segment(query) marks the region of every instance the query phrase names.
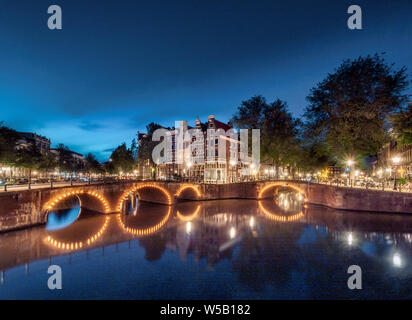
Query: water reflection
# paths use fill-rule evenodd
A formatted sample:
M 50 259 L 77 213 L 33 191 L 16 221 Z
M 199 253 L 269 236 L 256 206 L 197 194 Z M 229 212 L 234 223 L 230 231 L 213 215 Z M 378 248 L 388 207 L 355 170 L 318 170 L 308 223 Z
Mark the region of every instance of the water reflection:
M 19 266 L 49 259 L 70 256 L 71 270 L 77 275 L 73 280 L 80 288 L 84 286 L 83 270 L 94 268 L 90 280 L 101 298 L 334 298 L 355 298 L 346 285 L 348 265 L 359 264 L 368 276 L 364 280 L 364 289 L 355 297 L 372 298 L 402 298 L 411 297 L 410 282 L 412 278 L 412 216 L 387 215 L 368 213 L 342 212 L 316 207 L 305 207 L 298 193 L 280 192 L 275 199 L 258 201 L 248 200 L 233 200 L 179 203 L 174 206 L 154 205 L 140 202 L 133 196 L 126 200 L 122 214 L 102 215 L 82 209 L 80 215 L 73 220 L 74 214 L 63 214 L 61 219 L 67 226 L 60 228 L 40 227 L 0 234 L 0 267 L 3 284 L 0 288 L 0 298 L 10 297 L 10 286 L 17 286 L 24 281 L 12 276 L 19 270 Z M 42 288 L 39 277 L 26 277 L 32 288 Z M 32 297 L 29 292 L 12 289 L 21 297 Z M 38 289 L 42 293 L 39 297 L 50 297 L 49 290 Z M 91 254 L 96 250 L 101 250 L 104 259 Z M 45 274 L 46 266 L 37 272 Z M 107 277 L 116 270 L 116 277 Z M 67 298 L 79 298 L 67 293 Z M 72 262 L 71 255 L 76 255 L 77 259 Z M 131 286 L 130 283 L 139 283 L 139 286 Z M 48 220 L 55 219 L 51 213 Z M 63 268 L 66 262 L 59 261 Z M 113 245 L 117 250 L 110 250 Z M 113 288 L 120 290 L 114 293 Z
M 54 209 L 53 211 L 49 212 L 46 226 L 46 230 L 57 230 L 65 228 L 72 224 L 81 214 L 80 201 L 78 197 L 73 197 L 62 202 L 60 207 L 65 209 Z

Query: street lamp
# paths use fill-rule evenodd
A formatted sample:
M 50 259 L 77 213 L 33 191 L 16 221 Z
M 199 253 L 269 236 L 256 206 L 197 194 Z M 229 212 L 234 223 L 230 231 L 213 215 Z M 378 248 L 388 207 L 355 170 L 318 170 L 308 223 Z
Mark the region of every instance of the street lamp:
M 193 163 L 189 162 L 187 163 L 188 169 L 189 182 L 191 179 L 191 169 L 190 171 L 192 164 Z
M 349 182 L 352 187 L 353 172 L 352 167 L 354 163 L 354 161 L 350 159 L 346 161 L 347 166 L 348 164 L 349 170 Z
M 396 176 L 397 170 L 397 166 L 400 162 L 401 161 L 400 157 L 396 157 L 392 158 L 392 161 L 394 165 L 394 185 L 393 190 L 397 191 L 397 180 Z

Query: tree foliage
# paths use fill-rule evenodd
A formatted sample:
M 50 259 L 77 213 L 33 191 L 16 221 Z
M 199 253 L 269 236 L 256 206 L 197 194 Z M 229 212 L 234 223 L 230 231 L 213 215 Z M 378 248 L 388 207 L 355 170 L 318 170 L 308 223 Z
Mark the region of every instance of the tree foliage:
M 409 103 L 408 107 L 404 110 L 401 110 L 399 113 L 392 115 L 391 120 L 396 138 L 400 146 L 412 145 L 412 103 Z
M 387 127 L 387 115 L 397 112 L 408 97 L 402 93 L 408 84 L 405 67 L 395 71 L 392 65 L 388 65 L 380 55 L 373 56 L 361 57 L 354 60 L 345 60 L 338 68 L 315 87 L 311 89 L 311 93 L 307 98 L 309 105 L 306 109 L 305 137 L 314 144 L 323 146 L 324 153 L 337 159 L 341 159 L 349 155 L 359 155 L 364 156 L 376 154 L 381 146 L 388 140 Z
M 111 158 L 110 165 L 114 170 L 114 171 L 118 173 L 123 172 L 131 172 L 133 169 L 135 163 L 133 158 L 133 154 L 131 150 L 127 148 L 126 143 L 123 143 L 114 150 L 111 155 L 110 160 Z
M 302 155 L 299 147 L 298 134 L 298 130 L 301 123 L 298 119 L 295 119 L 289 111 L 286 102 L 277 99 L 269 104 L 263 96 L 258 95 L 242 102 L 231 121 L 237 128 L 250 129 L 261 129 L 261 158 L 263 162 L 268 162 L 277 166 L 296 166 Z

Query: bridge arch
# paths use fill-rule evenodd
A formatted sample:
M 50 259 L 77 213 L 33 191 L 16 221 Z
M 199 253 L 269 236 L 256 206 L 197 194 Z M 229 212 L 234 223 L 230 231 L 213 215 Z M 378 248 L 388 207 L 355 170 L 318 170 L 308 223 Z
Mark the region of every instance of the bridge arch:
M 74 191 L 66 191 L 59 194 L 55 196 L 46 203 L 43 207 L 44 214 L 46 220 L 50 211 L 57 206 L 60 202 L 65 200 L 71 197 L 77 197 L 80 203 L 80 207 L 82 207 L 82 197 L 89 196 L 99 201 L 103 209 L 104 213 L 110 213 L 110 206 L 108 202 L 105 197 L 94 191 L 72 190 Z
M 282 188 L 290 188 L 303 195 L 304 199 L 302 199 L 306 202 L 308 201 L 306 189 L 305 191 L 303 188 L 296 184 L 285 181 L 276 181 L 278 182 L 273 182 L 265 184 L 261 188 L 258 193 L 258 200 L 264 199 L 269 192 L 273 189 L 284 187 Z
M 140 198 L 140 196 L 139 191 L 150 188 L 160 190 L 165 197 L 168 205 L 172 205 L 173 203 L 172 196 L 171 196 L 169 191 L 166 189 L 156 184 L 152 183 L 143 183 L 145 184 L 140 184 L 132 187 L 124 192 L 123 193 L 120 198 L 116 207 L 117 212 L 120 212 L 122 208 L 124 202 L 130 194 L 135 193 L 137 193 Z
M 179 188 L 175 194 L 175 196 L 177 199 L 187 190 L 192 190 L 195 194 L 195 199 L 200 199 L 202 195 L 201 191 L 200 191 L 198 186 L 193 184 L 184 184 Z

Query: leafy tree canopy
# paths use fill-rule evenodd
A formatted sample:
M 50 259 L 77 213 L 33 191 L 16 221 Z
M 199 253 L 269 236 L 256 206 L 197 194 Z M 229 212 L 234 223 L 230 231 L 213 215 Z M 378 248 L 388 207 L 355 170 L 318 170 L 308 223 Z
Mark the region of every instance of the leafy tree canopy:
M 334 73 L 329 74 L 325 79 L 312 89 L 310 94 L 307 98 L 309 105 L 306 109 L 305 137 L 309 140 L 325 146 L 324 150 L 326 154 L 333 157 L 337 160 L 353 155 L 366 156 L 376 154 L 380 147 L 388 140 L 387 127 L 387 116 L 399 110 L 408 97 L 402 93 L 408 84 L 405 66 L 398 70 L 394 70 L 393 65 L 388 65 L 380 54 L 375 56 L 360 57 L 354 60 L 345 60 Z

